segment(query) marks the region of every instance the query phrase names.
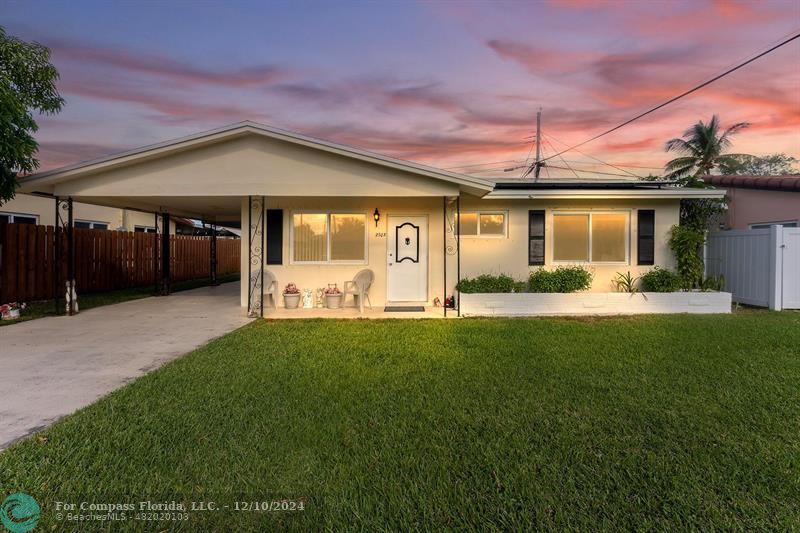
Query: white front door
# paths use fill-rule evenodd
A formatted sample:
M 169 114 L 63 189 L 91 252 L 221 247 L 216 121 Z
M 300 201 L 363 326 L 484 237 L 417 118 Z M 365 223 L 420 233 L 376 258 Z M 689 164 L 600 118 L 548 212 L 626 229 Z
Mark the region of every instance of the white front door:
M 389 215 L 388 219 L 387 276 L 387 301 L 392 302 L 427 302 L 428 250 L 428 221 L 426 216 L 399 216 Z

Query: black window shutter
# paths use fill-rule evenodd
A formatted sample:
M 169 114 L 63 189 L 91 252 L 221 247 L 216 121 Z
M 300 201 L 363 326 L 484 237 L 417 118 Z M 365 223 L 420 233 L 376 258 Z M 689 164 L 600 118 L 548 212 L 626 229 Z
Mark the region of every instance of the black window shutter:
M 529 210 L 529 265 L 545 265 L 545 210 Z
M 655 226 L 655 210 L 638 210 L 638 220 L 637 265 L 654 265 L 654 248 Z
M 267 244 L 266 263 L 269 265 L 278 265 L 282 264 L 283 239 L 283 209 L 267 209 L 266 218 L 266 236 Z

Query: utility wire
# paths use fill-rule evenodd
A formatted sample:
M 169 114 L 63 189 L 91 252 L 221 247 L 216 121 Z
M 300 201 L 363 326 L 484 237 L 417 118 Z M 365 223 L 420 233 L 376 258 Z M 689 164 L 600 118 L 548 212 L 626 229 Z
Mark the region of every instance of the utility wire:
M 627 174 L 634 177 L 641 179 L 641 177 L 631 172 L 595 157 L 573 148 L 578 153 L 605 165 L 609 166 Z M 549 138 L 554 140 L 565 146 L 569 146 L 563 142 L 548 134 Z M 562 152 L 556 155 L 561 156 Z
M 580 179 L 580 177 L 577 173 L 567 162 L 560 154 L 559 157 L 566 167 L 570 169 L 575 176 L 576 178 Z M 557 150 L 549 139 L 549 134 L 548 136 L 545 140 L 550 146 L 553 150 L 555 153 Z
M 736 71 L 770 53 L 777 49 L 786 45 L 800 37 L 800 32 L 791 37 L 782 41 L 766 50 L 710 79 L 640 114 L 614 127 L 566 149 L 543 160 L 544 161 L 580 147 L 615 131 L 676 101 L 703 88 L 720 79 Z
M 616 167 L 633 168 L 639 169 L 654 170 L 663 170 L 663 167 L 655 167 L 639 165 L 634 165 L 604 162 L 603 164 Z M 585 161 L 569 160 L 565 160 L 571 163 L 576 164 L 595 165 L 598 163 L 594 163 Z M 561 143 L 566 146 L 566 143 Z M 582 154 L 584 152 L 578 152 Z M 590 158 L 591 156 L 586 155 Z
M 444 167 L 445 170 L 451 170 L 467 168 L 479 166 L 486 166 L 495 164 L 506 163 L 514 163 L 523 162 L 523 160 L 517 159 L 513 160 L 493 161 L 492 162 L 478 163 L 473 164 L 456 166 L 448 167 Z
M 535 138 L 536 136 L 534 135 L 534 139 L 531 143 L 531 145 L 529 149 L 529 151 L 524 161 L 522 166 L 516 168 L 523 168 L 528 166 L 528 162 L 530 159 L 531 154 L 534 148 L 536 143 L 540 140 Z M 526 171 L 523 171 L 523 174 L 519 177 L 524 178 L 526 174 Z
M 549 166 L 551 168 L 567 170 L 572 170 L 575 172 L 580 172 L 585 173 L 605 175 L 612 176 L 619 176 L 627 178 L 630 178 L 630 176 L 625 174 L 613 173 L 598 171 L 590 170 L 574 169 L 570 168 L 551 165 L 545 165 L 544 169 Z
M 482 166 L 486 166 L 505 163 L 525 163 L 527 160 L 519 159 L 511 160 L 493 161 L 481 163 L 477 163 L 470 165 L 466 165 L 454 167 L 444 167 L 445 170 L 450 170 L 462 168 Z M 632 168 L 655 170 L 662 170 L 662 167 L 635 165 L 616 163 L 609 163 L 603 162 L 603 164 L 609 165 L 613 165 L 617 167 Z M 576 160 L 566 160 L 567 162 L 575 164 L 588 164 L 592 165 L 596 163 Z M 552 140 L 556 140 L 565 146 L 569 146 L 562 141 L 559 141 L 549 134 L 547 134 Z M 577 152 L 583 154 L 581 151 L 575 150 Z
M 544 143 L 542 141 L 541 148 L 541 153 L 542 159 L 540 159 L 540 163 L 544 161 L 545 149 Z M 547 165 L 543 164 L 541 164 L 541 168 L 544 168 L 546 174 L 548 179 L 550 179 L 550 175 L 549 170 Z M 526 173 L 526 175 L 530 173 L 533 166 L 531 166 L 529 170 Z M 537 138 L 537 143 L 541 140 Z M 541 141 L 542 140 L 543 140 L 543 135 L 542 137 Z

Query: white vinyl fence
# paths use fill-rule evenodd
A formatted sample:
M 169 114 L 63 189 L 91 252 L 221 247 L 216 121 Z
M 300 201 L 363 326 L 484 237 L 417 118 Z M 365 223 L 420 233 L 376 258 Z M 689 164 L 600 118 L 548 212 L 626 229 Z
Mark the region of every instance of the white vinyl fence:
M 773 309 L 800 309 L 800 228 L 785 228 L 778 225 L 766 229 L 721 231 L 709 235 L 706 250 L 706 275 L 722 275 L 725 280 L 725 290 L 733 294 L 733 301 Z

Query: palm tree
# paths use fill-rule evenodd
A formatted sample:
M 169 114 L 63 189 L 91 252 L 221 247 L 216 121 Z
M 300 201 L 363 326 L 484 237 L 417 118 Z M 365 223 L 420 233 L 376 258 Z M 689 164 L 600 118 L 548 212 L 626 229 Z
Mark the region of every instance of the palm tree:
M 667 152 L 674 151 L 683 155 L 668 162 L 665 166 L 666 178 L 681 181 L 684 185 L 693 186 L 702 185 L 702 180 L 697 178 L 703 175 L 709 175 L 714 168 L 722 164 L 731 164 L 744 154 L 722 154 L 732 145 L 730 137 L 750 124 L 745 122 L 736 123 L 720 133 L 719 117 L 714 114 L 708 123 L 700 121 L 685 131 L 682 138 L 675 138 L 668 141 L 665 146 Z

